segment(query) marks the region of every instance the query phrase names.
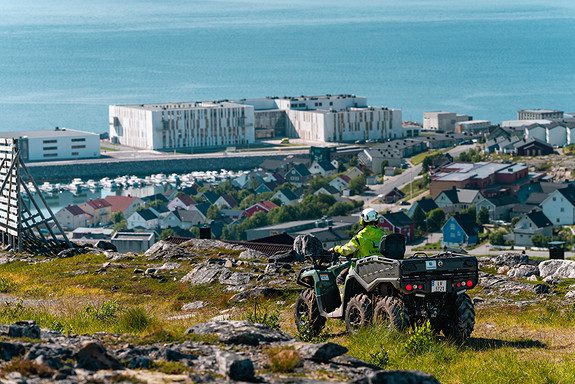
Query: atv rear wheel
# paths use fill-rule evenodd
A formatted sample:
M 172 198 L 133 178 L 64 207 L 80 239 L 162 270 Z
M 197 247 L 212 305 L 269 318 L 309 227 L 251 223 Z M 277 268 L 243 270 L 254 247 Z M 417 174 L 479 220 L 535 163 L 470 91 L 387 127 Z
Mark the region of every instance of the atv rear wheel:
M 369 297 L 364 294 L 358 294 L 351 298 L 347 305 L 345 313 L 346 330 L 351 333 L 356 333 L 362 327 L 369 325 L 372 319 L 373 311 L 372 303 Z
M 456 296 L 452 309 L 452 322 L 443 328 L 443 332 L 447 338 L 451 338 L 458 342 L 462 342 L 468 338 L 469 338 L 474 329 L 475 319 L 475 315 L 473 303 L 470 297 L 465 293 Z
M 299 333 L 307 337 L 314 338 L 320 334 L 326 322 L 326 318 L 320 315 L 319 309 L 315 293 L 312 289 L 307 289 L 299 294 L 295 301 L 295 311 L 294 315 L 295 319 L 295 323 Z
M 399 297 L 387 296 L 380 299 L 377 303 L 374 310 L 374 323 L 385 325 L 393 329 L 402 330 L 408 327 L 409 323 L 409 314 L 404 303 Z

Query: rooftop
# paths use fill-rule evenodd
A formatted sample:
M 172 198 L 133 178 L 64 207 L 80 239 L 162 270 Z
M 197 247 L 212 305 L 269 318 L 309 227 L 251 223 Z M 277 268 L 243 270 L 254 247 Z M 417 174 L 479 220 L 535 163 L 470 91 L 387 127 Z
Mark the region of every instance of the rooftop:
M 74 130 L 66 128 L 56 128 L 58 129 L 46 130 L 32 130 L 22 131 L 0 132 L 0 138 L 45 138 L 67 137 L 86 136 L 99 136 L 95 133 Z

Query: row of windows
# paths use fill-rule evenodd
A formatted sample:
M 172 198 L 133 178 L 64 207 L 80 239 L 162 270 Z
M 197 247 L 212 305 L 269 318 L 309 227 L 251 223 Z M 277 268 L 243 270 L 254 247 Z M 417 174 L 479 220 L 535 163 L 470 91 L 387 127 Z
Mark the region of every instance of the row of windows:
M 56 153 L 46 153 L 48 154 L 45 154 L 42 156 L 46 158 L 51 157 L 55 157 L 59 155 Z
M 73 142 L 84 142 L 87 140 L 84 138 L 74 138 L 70 140 Z
M 71 149 L 79 149 L 86 148 L 86 146 L 84 145 L 75 145 L 71 147 L 73 148 Z
M 56 143 L 57 143 L 57 140 L 43 140 L 43 144 Z
M 43 150 L 47 151 L 48 150 L 57 150 L 57 147 L 55 146 L 51 146 L 53 147 L 43 147 Z

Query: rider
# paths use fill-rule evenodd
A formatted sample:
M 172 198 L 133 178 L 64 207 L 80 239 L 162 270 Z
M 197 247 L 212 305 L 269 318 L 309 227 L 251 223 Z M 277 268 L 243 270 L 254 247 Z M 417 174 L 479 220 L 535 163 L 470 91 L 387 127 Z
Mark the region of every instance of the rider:
M 368 208 L 362 211 L 360 221 L 363 227 L 364 228 L 346 244 L 342 246 L 337 246 L 330 249 L 332 251 L 341 255 L 357 258 L 361 258 L 373 255 L 380 254 L 379 248 L 379 244 L 384 233 L 377 225 L 379 220 L 377 212 L 374 209 Z M 349 270 L 347 267 L 338 276 L 336 281 L 337 285 L 342 285 Z
M 360 222 L 364 228 L 346 244 L 342 246 L 336 246 L 330 250 L 344 256 L 351 256 L 357 258 L 362 258 L 368 256 L 379 254 L 379 244 L 384 231 L 377 227 L 378 221 L 378 214 L 374 209 L 369 208 L 362 210 Z

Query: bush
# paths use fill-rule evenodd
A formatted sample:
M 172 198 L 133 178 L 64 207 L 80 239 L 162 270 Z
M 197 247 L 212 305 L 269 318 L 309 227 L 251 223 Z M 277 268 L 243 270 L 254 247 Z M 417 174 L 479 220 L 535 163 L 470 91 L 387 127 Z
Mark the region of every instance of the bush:
M 83 315 L 89 319 L 94 320 L 105 323 L 109 323 L 113 321 L 117 320 L 119 313 L 123 311 L 117 300 L 106 300 L 99 306 L 86 305 L 83 309 Z
M 147 327 L 153 323 L 153 319 L 147 314 L 146 310 L 139 306 L 131 308 L 122 313 L 118 323 L 119 332 L 139 333 L 144 331 Z
M 301 356 L 291 347 L 280 347 L 276 348 L 268 349 L 266 353 L 269 359 L 269 367 L 272 372 L 279 373 L 289 373 L 300 364 L 301 360 Z
M 271 310 L 267 307 L 260 311 L 258 311 L 257 305 L 257 301 L 254 301 L 254 310 L 247 313 L 245 319 L 248 321 L 265 325 L 273 329 L 280 329 L 279 317 L 280 319 L 280 311 L 276 309 L 277 310 Z
M 409 338 L 405 344 L 405 351 L 418 354 L 431 350 L 434 344 L 435 340 L 435 336 L 429 321 L 427 321 L 421 325 L 416 325 L 409 333 Z
M 11 278 L 2 276 L 1 278 L 0 276 L 0 293 L 7 293 L 11 292 L 15 289 L 16 285 L 16 284 Z
M 373 353 L 369 354 L 371 363 L 380 367 L 381 368 L 385 368 L 389 363 L 389 354 L 387 350 L 385 348 L 383 344 L 380 347 L 380 349 Z

